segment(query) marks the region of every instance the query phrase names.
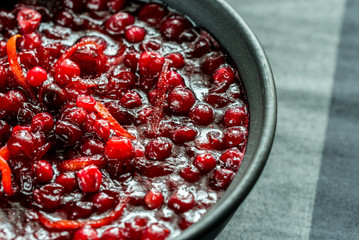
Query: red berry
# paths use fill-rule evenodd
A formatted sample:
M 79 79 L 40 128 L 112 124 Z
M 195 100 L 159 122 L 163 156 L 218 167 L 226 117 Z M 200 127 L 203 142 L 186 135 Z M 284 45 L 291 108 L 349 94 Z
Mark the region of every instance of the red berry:
M 104 140 L 107 140 L 109 137 L 111 132 L 110 130 L 110 126 L 108 122 L 108 121 L 101 119 L 95 121 L 93 130 L 97 135 L 100 138 Z
M 0 88 L 3 89 L 6 87 L 7 83 L 7 73 L 4 67 L 2 66 L 0 66 Z
M 28 131 L 24 130 L 20 130 L 20 131 L 13 132 L 7 143 L 7 146 L 10 153 L 10 155 L 17 156 L 26 156 L 24 157 L 30 158 L 33 153 L 34 153 L 35 149 L 35 140 L 32 134 Z
M 181 75 L 176 72 L 172 71 L 168 71 L 168 73 L 166 75 L 167 80 L 169 84 L 171 87 L 171 89 L 178 86 L 183 86 L 181 87 L 185 86 L 184 81 Z
M 67 98 L 67 93 L 60 87 L 56 84 L 53 83 L 45 86 L 41 89 L 39 99 L 40 97 L 40 102 L 44 103 L 47 107 L 52 108 L 58 108 L 64 104 L 66 102 Z
M 41 36 L 40 34 L 36 32 L 31 32 L 33 33 L 29 33 L 22 35 L 22 37 L 19 42 L 19 45 L 21 49 L 33 49 L 38 48 L 41 46 L 42 42 Z M 20 57 L 20 54 L 19 55 Z
M 160 31 L 163 37 L 168 40 L 174 40 L 174 41 L 178 40 L 180 36 L 187 28 L 191 27 L 191 25 L 189 21 L 185 18 L 181 16 L 172 16 L 163 21 L 160 28 Z
M 224 84 L 228 85 L 234 82 L 235 80 L 235 74 L 232 68 L 230 67 L 224 67 L 215 71 L 213 75 L 214 82 L 217 84 Z
M 140 106 L 141 106 L 142 102 L 140 95 L 135 91 L 133 90 L 128 90 L 120 100 L 121 105 L 124 107 L 132 109 L 132 108 L 136 108 Z
M 111 12 L 117 12 L 125 7 L 126 3 L 126 0 L 109 0 L 107 4 L 109 9 L 110 9 Z
M 211 154 L 207 153 L 199 153 L 195 158 L 193 163 L 199 170 L 202 174 L 204 174 L 208 173 L 213 170 L 216 166 L 216 164 L 217 164 L 215 159 Z
M 77 176 L 79 184 L 80 189 L 85 193 L 89 193 L 96 192 L 100 189 L 100 186 L 102 182 L 102 173 L 96 166 L 92 165 L 87 167 L 86 167 L 77 172 Z
M 215 52 L 211 52 L 213 53 L 208 54 L 202 64 L 202 68 L 201 66 L 202 71 L 206 74 L 211 74 L 220 67 L 220 65 L 224 64 L 225 62 L 225 58 L 223 54 L 221 53 Z
M 190 165 L 180 171 L 180 173 L 181 177 L 185 179 L 188 182 L 194 182 L 198 181 L 201 177 L 201 173 L 199 171 L 195 166 L 191 165 Z
M 161 22 L 165 15 L 166 10 L 165 9 L 164 7 L 159 4 L 155 3 L 150 3 L 148 4 L 147 4 L 140 9 L 138 16 L 139 19 L 146 22 L 151 25 L 157 26 Z
M 47 80 L 47 72 L 42 68 L 38 66 L 37 66 L 33 68 L 32 68 L 27 74 L 26 78 L 30 85 L 34 87 L 38 87 L 40 85 L 45 81 Z
M 186 113 L 191 109 L 194 104 L 196 100 L 194 95 L 191 90 L 185 88 L 179 87 L 177 88 L 176 88 L 169 94 L 168 99 L 169 108 L 174 112 L 177 113 Z
M 152 190 L 148 192 L 145 197 L 145 202 L 146 206 L 150 209 L 155 209 L 160 207 L 161 206 L 164 199 L 163 195 L 159 192 L 155 190 Z
M 88 0 L 86 4 L 87 9 L 94 11 L 102 11 L 106 9 L 107 5 L 107 0 Z
M 170 60 L 171 61 L 171 65 L 176 68 L 179 69 L 183 68 L 185 64 L 185 60 L 182 54 L 180 53 L 170 53 L 165 56 L 165 58 Z
M 168 202 L 168 206 L 178 214 L 186 212 L 193 208 L 195 206 L 195 202 L 193 194 L 185 190 L 178 190 L 169 198 Z
M 185 126 L 175 130 L 172 134 L 171 138 L 175 144 L 179 144 L 180 145 L 186 142 L 193 141 L 196 136 L 198 132 L 198 131 L 192 128 Z
M 73 77 L 82 75 L 81 74 L 81 71 L 79 66 L 76 63 L 69 59 L 66 59 L 64 60 L 58 64 L 55 70 L 55 78 L 56 82 L 60 85 L 64 85 L 70 82 Z
M 93 200 L 94 205 L 97 209 L 100 212 L 104 212 L 112 208 L 113 208 L 116 203 L 115 199 L 107 194 L 103 192 L 101 192 L 94 195 Z
M 232 127 L 227 129 L 226 129 L 224 133 L 223 139 L 224 145 L 225 143 L 227 147 L 234 147 L 240 145 L 238 144 L 243 144 L 246 140 L 247 133 L 247 129 L 240 127 Z
M 245 125 L 248 119 L 248 117 L 246 111 L 244 107 L 232 107 L 226 111 L 223 119 L 223 123 L 224 123 L 226 127 L 238 126 Z
M 84 95 L 77 97 L 76 105 L 84 109 L 89 113 L 93 112 L 96 104 L 96 100 L 93 97 L 85 95 Z
M 123 62 L 126 67 L 131 68 L 131 70 L 136 71 L 139 59 L 139 53 L 135 51 L 130 51 L 132 52 L 128 52 L 124 57 Z
M 145 75 L 154 76 L 161 72 L 163 64 L 164 64 L 164 59 L 159 53 L 153 52 L 143 52 L 140 57 L 139 62 L 139 69 L 141 73 L 141 74 Z
M 81 129 L 77 126 L 69 122 L 60 120 L 60 121 L 57 122 L 55 126 L 55 132 L 56 134 L 61 140 L 70 145 L 73 145 L 77 143 L 81 138 L 83 134 Z
M 243 157 L 243 153 L 236 149 L 229 149 L 221 155 L 220 160 L 221 165 L 225 167 L 234 171 L 238 170 L 238 168 L 240 165 L 242 161 Z
M 130 159 L 133 155 L 134 153 L 134 149 L 132 143 L 128 138 L 120 137 L 112 137 L 111 139 L 107 141 L 104 152 L 107 157 L 107 158 L 111 159 L 122 160 Z
M 92 156 L 98 154 L 102 154 L 104 150 L 104 146 L 103 142 L 97 139 L 87 139 L 81 146 L 80 150 L 83 155 Z
M 141 240 L 165 240 L 170 234 L 170 230 L 169 230 L 165 227 L 162 225 L 154 223 L 155 224 L 152 224 L 145 229 L 142 234 Z
M 79 229 L 75 232 L 73 237 L 72 240 L 97 240 L 99 239 L 97 234 L 96 230 L 90 227 L 87 226 L 80 229 Z
M 135 22 L 135 18 L 131 15 L 127 13 L 123 12 L 118 12 L 110 17 L 106 22 L 105 25 L 105 29 L 111 34 L 115 35 L 124 33 L 126 27 L 133 24 Z
M 125 227 L 127 230 L 128 235 L 128 239 L 133 239 L 133 240 L 137 239 L 141 239 L 142 233 L 144 230 L 148 222 L 148 218 L 139 217 L 135 217 L 135 218 L 130 220 L 129 222 L 125 222 Z
M 27 8 L 20 10 L 17 15 L 17 20 L 19 25 L 21 29 L 24 33 L 29 33 L 35 31 L 39 25 L 42 17 L 40 13 L 32 9 L 25 9 Z
M 42 160 L 35 162 L 36 163 L 32 166 L 32 170 L 34 174 L 37 181 L 37 182 L 42 183 L 44 183 L 49 181 L 52 179 L 54 172 L 52 168 L 52 166 L 49 162 L 44 160 Z
M 25 95 L 20 91 L 16 90 L 9 90 L 5 95 L 1 94 L 0 95 L 0 109 L 4 111 L 9 114 L 12 113 L 16 113 L 22 106 L 26 99 Z
M 44 112 L 43 113 L 39 113 L 34 116 L 32 120 L 31 126 L 31 130 L 34 132 L 39 131 L 46 133 L 53 129 L 54 123 L 54 121 L 52 115 L 48 113 Z
M 64 188 L 60 185 L 55 183 L 51 183 L 41 187 L 41 188 L 34 191 L 33 196 L 33 200 L 34 200 L 33 204 L 39 208 L 45 210 L 52 210 L 58 208 L 61 204 L 61 200 L 63 196 Z
M 112 228 L 108 228 L 102 235 L 101 240 L 123 240 L 127 239 L 126 236 L 127 235 L 125 230 L 118 227 L 110 227 Z
M 141 124 L 149 122 L 151 120 L 153 111 L 153 108 L 149 107 L 146 107 L 142 108 L 142 109 L 138 111 L 137 115 L 137 119 Z
M 146 30 L 145 29 L 141 27 L 134 26 L 127 29 L 125 35 L 126 40 L 131 43 L 138 43 L 144 40 L 146 34 Z
M 228 169 L 217 169 L 219 170 L 215 170 L 213 175 L 210 180 L 210 185 L 216 189 L 226 189 L 232 181 L 235 175 L 233 171 Z
M 71 192 L 75 190 L 77 188 L 78 184 L 76 176 L 74 172 L 66 172 L 61 174 L 56 178 L 55 182 L 63 187 L 64 191 L 67 192 Z
M 213 122 L 213 111 L 211 107 L 207 105 L 203 104 L 197 104 L 190 112 L 190 117 L 196 124 L 206 126 Z
M 148 143 L 145 148 L 146 156 L 151 159 L 154 160 L 160 160 L 160 161 L 164 160 L 171 155 L 172 145 L 172 143 L 166 138 L 161 137 L 153 140 Z

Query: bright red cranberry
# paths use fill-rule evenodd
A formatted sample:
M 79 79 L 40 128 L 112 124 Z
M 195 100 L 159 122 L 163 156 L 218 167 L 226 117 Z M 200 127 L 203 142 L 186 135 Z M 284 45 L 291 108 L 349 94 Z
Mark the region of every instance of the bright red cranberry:
M 20 91 L 16 90 L 10 90 L 4 95 L 2 97 L 0 93 L 0 109 L 5 111 L 9 113 L 16 113 L 22 106 L 26 99 L 25 95 Z
M 93 196 L 93 202 L 96 209 L 100 212 L 104 212 L 108 210 L 113 208 L 116 203 L 116 201 L 114 198 L 107 194 L 103 192 L 100 192 Z
M 89 132 L 93 132 L 93 130 L 95 122 L 98 118 L 98 117 L 95 113 L 92 113 L 88 114 L 83 126 L 85 130 L 85 131 Z
M 237 149 L 229 149 L 221 155 L 220 160 L 221 165 L 225 167 L 234 171 L 238 170 L 243 158 L 243 153 Z
M 66 102 L 67 98 L 67 93 L 60 87 L 56 84 L 53 83 L 43 87 L 40 92 L 40 101 L 50 108 L 57 108 L 61 106 Z
M 136 217 L 127 222 L 125 222 L 125 228 L 127 229 L 128 239 L 141 239 L 142 233 L 147 225 L 148 221 L 148 218 L 140 217 Z
M 124 57 L 123 62 L 125 66 L 131 68 L 132 71 L 136 71 L 139 59 L 139 53 L 135 51 L 130 51 L 132 52 L 128 52 Z
M 226 111 L 223 119 L 223 123 L 224 123 L 226 127 L 239 126 L 244 125 L 246 122 L 248 117 L 246 111 L 244 107 L 232 107 Z
M 98 154 L 102 154 L 104 150 L 104 146 L 103 142 L 97 139 L 87 139 L 81 146 L 80 150 L 83 155 L 92 156 Z
M 127 13 L 123 12 L 118 12 L 110 17 L 106 22 L 105 25 L 106 30 L 111 34 L 113 34 L 115 35 L 124 33 L 126 27 L 133 24 L 135 22 L 135 18 L 131 15 Z
M 35 142 L 35 140 L 33 136 L 29 131 L 23 130 L 18 130 L 20 131 L 13 132 L 7 143 L 7 146 L 9 151 L 11 155 L 16 156 L 24 156 L 28 158 L 30 158 L 32 154 L 33 154 L 35 150 L 34 146 Z
M 244 143 L 246 139 L 247 131 L 245 128 L 237 127 L 233 127 L 226 129 L 224 133 L 223 141 L 226 145 L 228 147 L 234 147 Z
M 94 111 L 94 108 L 96 104 L 96 100 L 93 97 L 85 95 L 82 95 L 77 98 L 76 104 L 77 106 L 82 108 L 86 110 L 86 111 L 90 113 Z
M 128 42 L 133 43 L 138 43 L 144 40 L 144 39 L 146 35 L 146 30 L 144 28 L 136 26 L 134 26 L 129 28 L 128 28 L 125 33 L 125 37 Z
M 41 36 L 40 34 L 36 32 L 31 32 L 33 33 L 24 34 L 20 40 L 19 43 L 20 48 L 25 49 L 33 49 L 38 48 L 40 47 L 42 43 Z
M 186 212 L 191 209 L 195 206 L 195 202 L 193 194 L 185 190 L 178 190 L 169 198 L 168 202 L 168 206 L 178 214 Z
M 120 100 L 121 105 L 124 107 L 132 109 L 132 108 L 136 108 L 142 105 L 142 101 L 140 96 L 136 91 L 130 90 L 125 93 L 125 94 Z
M 46 210 L 52 210 L 57 208 L 60 206 L 63 195 L 64 190 L 62 186 L 58 184 L 54 183 L 52 183 L 44 186 L 39 189 L 35 190 L 33 194 L 34 205 L 41 209 Z
M 88 0 L 86 4 L 87 9 L 94 11 L 102 11 L 106 9 L 107 5 L 107 0 Z
M 179 144 L 180 145 L 186 142 L 188 142 L 194 140 L 198 132 L 198 131 L 192 128 L 185 126 L 182 127 L 177 129 L 173 132 L 171 138 L 175 144 Z
M 164 17 L 166 12 L 165 8 L 159 4 L 155 3 L 150 3 L 148 4 L 147 4 L 140 9 L 138 17 L 139 19 L 146 22 L 151 25 L 158 26 Z
M 88 218 L 94 211 L 93 203 L 92 202 L 84 201 L 77 201 L 73 204 L 72 204 L 69 215 L 70 220 L 71 219 Z
M 83 134 L 81 129 L 77 126 L 67 121 L 63 121 L 61 120 L 57 122 L 55 126 L 55 132 L 56 134 L 61 140 L 70 145 L 73 145 L 77 143 L 81 138 Z
M 79 66 L 76 63 L 69 59 L 66 59 L 64 60 L 58 64 L 55 70 L 55 78 L 56 82 L 60 85 L 64 85 L 70 82 L 73 77 L 82 75 L 81 74 L 81 71 Z
M 79 184 L 80 189 L 85 193 L 89 193 L 96 192 L 100 189 L 100 186 L 102 182 L 102 173 L 96 166 L 92 165 L 87 167 L 86 167 L 77 172 L 77 176 Z
M 165 227 L 163 225 L 154 223 L 155 224 L 152 224 L 145 229 L 142 234 L 141 240 L 165 240 L 170 234 L 170 230 L 169 230 Z
M 129 71 L 121 71 L 121 72 L 111 78 L 110 82 L 110 86 L 117 89 L 129 89 L 133 88 L 136 82 L 136 75 L 133 73 Z
M 134 153 L 134 149 L 132 143 L 128 138 L 120 137 L 112 137 L 111 139 L 107 141 L 104 152 L 107 157 L 107 158 L 112 159 L 120 160 L 124 160 L 128 159 L 132 157 Z
M 101 240 L 123 240 L 127 239 L 126 236 L 127 235 L 125 230 L 118 227 L 110 227 L 112 228 L 108 228 L 102 235 Z
M 20 10 L 17 15 L 17 20 L 19 25 L 21 29 L 24 33 L 29 33 L 35 31 L 39 25 L 41 20 L 41 14 L 38 12 L 32 9 L 25 9 L 27 8 Z
M 207 105 L 203 104 L 197 104 L 190 112 L 190 117 L 196 124 L 206 126 L 212 123 L 213 121 L 213 111 L 211 107 Z
M 100 120 L 96 120 L 94 126 L 93 130 L 97 135 L 100 138 L 104 140 L 107 140 L 109 137 L 111 132 L 110 131 L 110 127 L 109 122 L 103 119 L 98 119 Z
M 210 185 L 216 189 L 226 189 L 232 181 L 234 177 L 235 173 L 231 170 L 227 169 L 217 169 L 219 170 L 215 170 L 213 175 L 210 180 Z
M 213 75 L 213 79 L 216 84 L 224 84 L 228 85 L 234 82 L 235 80 L 235 74 L 232 68 L 230 67 L 224 67 L 215 71 Z
M 155 190 L 152 190 L 148 192 L 145 197 L 145 203 L 147 207 L 147 208 L 151 209 L 155 209 L 160 207 L 161 206 L 164 199 L 163 195 L 159 192 Z
M 47 80 L 47 72 L 42 68 L 38 66 L 37 66 L 28 71 L 27 76 L 26 75 L 27 80 L 31 86 L 36 87 L 40 85 L 45 81 Z
M 6 121 L 2 120 L 0 120 L 0 143 L 2 146 L 6 142 L 10 135 L 10 126 Z
M 85 121 L 87 117 L 87 111 L 82 108 L 75 108 L 70 110 L 63 116 L 62 120 L 67 120 L 74 124 L 81 126 Z
M 191 165 L 190 165 L 180 171 L 180 173 L 181 177 L 185 179 L 188 182 L 194 182 L 198 181 L 201 177 L 201 173 L 199 171 L 195 166 Z
M 203 62 L 201 67 L 202 71 L 206 74 L 211 74 L 218 69 L 221 65 L 225 63 L 225 58 L 223 54 L 218 52 L 213 52 L 209 54 L 208 54 Z
M 145 107 L 143 108 L 139 111 L 138 111 L 137 115 L 137 119 L 139 122 L 140 123 L 146 123 L 150 121 L 152 117 L 153 109 L 154 108 L 149 107 Z
M 31 127 L 32 132 L 41 131 L 45 133 L 49 132 L 53 127 L 54 125 L 54 121 L 52 115 L 48 113 L 45 112 L 41 113 L 36 114 L 32 120 Z
M 187 28 L 191 27 L 191 25 L 189 21 L 185 18 L 181 16 L 172 16 L 163 21 L 160 28 L 160 31 L 163 37 L 168 40 L 174 40 L 174 41 L 178 40 L 180 36 Z
M 87 226 L 77 230 L 74 234 L 73 238 L 71 239 L 76 240 L 97 240 L 99 239 L 97 234 L 96 230 L 90 227 Z
M 111 12 L 117 12 L 124 8 L 126 4 L 126 0 L 110 0 L 107 2 L 108 8 L 109 8 Z
M 166 138 L 160 137 L 161 138 L 157 138 L 151 141 L 147 144 L 145 149 L 146 155 L 149 158 L 153 160 L 160 160 L 160 161 L 164 160 L 170 156 L 171 154 L 172 147 L 172 143 Z
M 40 160 L 36 162 L 35 162 L 33 166 L 32 165 L 32 170 L 34 174 L 37 181 L 37 182 L 42 183 L 44 183 L 49 181 L 52 179 L 54 172 L 52 168 L 52 166 L 48 161 L 44 160 Z
M 211 154 L 207 153 L 199 153 L 195 158 L 193 162 L 194 166 L 196 166 L 202 174 L 204 174 L 208 173 L 213 170 L 216 166 L 216 164 L 217 164 L 215 159 Z
M 191 109 L 194 104 L 196 100 L 194 95 L 192 91 L 188 89 L 180 87 L 179 87 L 177 88 L 176 88 L 169 94 L 168 99 L 169 108 L 174 112 L 177 113 L 187 113 Z
M 173 88 L 179 86 L 185 86 L 184 81 L 181 75 L 176 72 L 172 71 L 169 71 L 166 76 L 168 82 L 172 89 Z
M 61 174 L 56 178 L 55 182 L 63 187 L 65 192 L 71 192 L 75 190 L 77 188 L 78 184 L 76 176 L 77 175 L 73 172 L 66 172 Z
M 201 36 L 193 43 L 192 48 L 189 53 L 191 57 L 193 57 L 197 58 L 201 57 L 207 53 L 211 51 L 211 44 L 208 38 L 206 37 Z
M 161 72 L 163 64 L 164 64 L 164 59 L 159 53 L 153 52 L 143 52 L 140 57 L 139 62 L 139 69 L 141 73 L 141 74 L 145 75 L 154 76 Z
M 170 53 L 165 56 L 165 58 L 170 60 L 171 61 L 171 65 L 176 68 L 179 69 L 183 68 L 185 64 L 185 60 L 182 54 L 180 53 Z
M 62 26 L 72 28 L 76 27 L 77 23 L 77 19 L 74 13 L 69 11 L 67 11 L 63 10 L 65 11 L 61 11 L 56 15 L 55 19 L 56 23 Z

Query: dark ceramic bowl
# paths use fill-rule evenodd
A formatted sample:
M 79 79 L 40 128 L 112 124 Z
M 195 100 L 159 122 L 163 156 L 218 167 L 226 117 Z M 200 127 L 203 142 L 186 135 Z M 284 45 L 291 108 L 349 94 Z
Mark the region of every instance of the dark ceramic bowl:
M 240 168 L 236 176 L 224 195 L 218 202 L 203 218 L 203 219 L 186 230 L 179 236 L 175 239 L 211 239 L 215 238 L 229 220 L 238 207 L 248 194 L 259 177 L 264 167 L 272 146 L 276 125 L 276 121 L 277 107 L 275 86 L 270 66 L 263 50 L 255 35 L 241 17 L 223 0 L 164 0 L 163 2 L 194 20 L 195 23 L 207 30 L 212 34 L 227 51 L 237 67 L 240 73 L 248 97 L 250 116 L 250 123 L 248 144 L 244 159 Z

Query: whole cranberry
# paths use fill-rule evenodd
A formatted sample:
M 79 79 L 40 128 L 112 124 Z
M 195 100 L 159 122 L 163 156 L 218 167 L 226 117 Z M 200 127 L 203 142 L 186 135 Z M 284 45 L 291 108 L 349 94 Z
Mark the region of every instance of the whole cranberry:
M 58 184 L 54 183 L 52 183 L 41 187 L 41 188 L 34 191 L 33 195 L 34 205 L 43 210 L 53 210 L 59 207 L 61 203 L 61 198 L 62 200 L 64 190 L 62 186 Z
M 177 113 L 187 113 L 191 109 L 194 104 L 196 100 L 194 95 L 192 91 L 188 89 L 180 87 L 177 87 L 169 94 L 168 99 L 169 108 L 174 112 Z
M 97 234 L 96 230 L 88 226 L 82 228 L 77 230 L 74 234 L 73 238 L 71 239 L 76 240 L 97 240 L 99 239 Z
M 7 145 L 10 155 L 15 156 L 24 156 L 28 158 L 30 158 L 33 153 L 34 153 L 35 149 L 35 140 L 33 136 L 29 131 L 23 130 L 18 130 L 20 131 L 13 132 L 8 141 Z
M 89 113 L 93 112 L 96 104 L 96 100 L 93 97 L 85 95 L 84 95 L 77 97 L 76 105 L 84 109 Z
M 55 71 L 55 78 L 56 82 L 60 85 L 64 85 L 70 82 L 72 78 L 78 76 L 78 78 L 81 74 L 81 71 L 79 66 L 76 63 L 69 59 L 65 59 L 56 66 Z
M 225 58 L 223 54 L 218 52 L 213 52 L 206 55 L 205 59 L 202 64 L 201 68 L 204 73 L 207 74 L 213 74 L 213 72 L 217 70 L 221 65 L 225 63 Z
M 160 137 L 150 141 L 146 146 L 145 149 L 146 155 L 149 159 L 162 161 L 169 157 L 171 155 L 172 145 L 172 143 L 166 138 Z
M 131 15 L 127 13 L 123 12 L 118 12 L 110 17 L 106 22 L 105 25 L 105 29 L 106 29 L 108 33 L 115 35 L 124 33 L 126 27 L 133 24 L 135 22 L 135 18 Z
M 245 142 L 246 140 L 247 135 L 247 131 L 245 128 L 239 127 L 233 127 L 226 129 L 224 133 L 223 139 L 224 145 L 225 143 L 227 147 L 234 147 Z
M 145 197 L 145 203 L 147 207 L 147 208 L 151 209 L 155 209 L 160 207 L 161 206 L 164 199 L 163 195 L 159 191 L 153 190 L 152 190 L 148 192 Z
M 174 41 L 178 40 L 180 36 L 187 28 L 191 27 L 191 25 L 189 21 L 185 18 L 181 16 L 171 16 L 162 22 L 160 29 L 160 31 L 163 37 L 168 40 L 174 40 Z
M 52 83 L 43 87 L 40 92 L 40 101 L 50 108 L 58 108 L 64 104 L 66 102 L 67 98 L 67 93 L 60 87 L 56 84 Z
M 248 116 L 246 112 L 245 107 L 232 107 L 226 111 L 224 115 L 223 122 L 224 123 L 226 127 L 238 126 L 245 125 L 248 120 Z
M 27 80 L 31 86 L 36 87 L 37 87 L 43 83 L 43 82 L 47 80 L 47 72 L 42 68 L 38 66 L 34 67 L 35 68 L 30 69 L 26 76 Z
M 63 121 L 61 120 L 57 122 L 55 126 L 55 130 L 56 136 L 58 136 L 61 140 L 70 145 L 73 145 L 77 143 L 81 138 L 83 134 L 81 129 L 77 126 L 67 121 Z
M 235 74 L 232 68 L 230 67 L 224 67 L 215 71 L 213 75 L 213 79 L 216 84 L 224 84 L 228 85 L 234 82 L 235 80 Z
M 82 108 L 74 108 L 70 110 L 67 110 L 64 114 L 62 118 L 62 120 L 66 120 L 70 122 L 79 126 L 83 124 L 85 121 L 87 117 L 87 112 Z
M 97 135 L 100 138 L 104 140 L 107 140 L 109 137 L 111 132 L 110 130 L 110 126 L 107 120 L 102 119 L 98 119 L 97 121 L 96 119 L 93 130 Z
M 97 139 L 94 139 L 90 138 L 92 139 L 87 139 L 81 146 L 80 150 L 83 155 L 92 156 L 98 154 L 102 154 L 104 150 L 104 143 L 101 141 Z
M 140 95 L 135 91 L 133 90 L 128 90 L 120 100 L 121 105 L 124 107 L 132 109 L 132 108 L 136 108 L 140 106 L 141 106 L 142 102 Z
M 191 110 L 189 115 L 190 117 L 196 124 L 206 126 L 212 123 L 213 121 L 213 111 L 211 107 L 207 105 L 203 104 L 198 104 Z
M 174 143 L 180 145 L 186 142 L 188 142 L 194 140 L 198 132 L 198 131 L 194 129 L 187 126 L 182 126 L 184 127 L 177 128 L 172 134 L 171 138 Z
M 17 15 L 17 21 L 21 29 L 24 33 L 29 33 L 35 31 L 39 25 L 42 17 L 40 13 L 35 10 L 26 8 L 25 8 L 21 10 L 20 10 Z
M 195 202 L 193 194 L 185 190 L 179 190 L 172 194 L 168 201 L 168 206 L 178 214 L 186 212 L 193 208 L 195 206 Z
M 221 155 L 219 161 L 221 165 L 225 167 L 234 171 L 238 170 L 243 158 L 243 153 L 237 149 L 229 149 Z
M 66 192 L 71 192 L 75 190 L 77 188 L 78 184 L 76 176 L 77 175 L 73 172 L 66 172 L 61 174 L 56 178 L 55 182 L 63 187 L 65 193 Z
M 218 189 L 226 189 L 232 181 L 235 175 L 233 171 L 228 169 L 218 169 L 217 171 L 216 169 L 210 179 L 210 184 L 213 188 Z
M 54 172 L 52 168 L 52 166 L 48 161 L 44 160 L 40 160 L 36 162 L 35 162 L 33 166 L 32 165 L 32 170 L 34 174 L 37 181 L 37 182 L 42 183 L 44 183 L 49 181 L 52 179 Z
M 52 115 L 48 113 L 44 112 L 36 114 L 32 120 L 31 126 L 31 130 L 34 132 L 41 131 L 45 133 L 49 132 L 53 128 L 54 124 L 54 121 Z
M 125 37 L 128 42 L 133 43 L 138 43 L 144 40 L 144 39 L 146 35 L 146 30 L 144 28 L 136 26 L 134 26 L 129 28 L 128 28 L 125 33 Z
M 100 188 L 102 181 L 102 173 L 96 166 L 92 165 L 82 169 L 77 172 L 77 176 L 80 189 L 85 193 L 90 193 L 97 192 Z
M 185 64 L 185 60 L 182 54 L 180 53 L 170 53 L 165 56 L 165 58 L 171 61 L 171 66 L 175 67 L 175 68 L 179 69 L 183 68 Z
M 168 71 L 168 73 L 166 75 L 167 80 L 171 88 L 169 89 L 173 89 L 175 87 L 180 86 L 184 87 L 185 86 L 183 78 L 181 75 L 174 71 Z
M 128 138 L 120 137 L 112 137 L 111 139 L 106 142 L 105 148 L 104 152 L 107 158 L 111 159 L 120 160 L 124 160 L 128 159 L 132 157 L 134 153 L 134 149 L 132 143 Z
M 0 95 L 0 109 L 3 110 L 9 114 L 12 113 L 16 113 L 22 106 L 26 99 L 25 95 L 20 91 L 16 90 L 9 90 L 5 95 L 1 94 Z
M 141 73 L 141 74 L 145 75 L 154 76 L 161 72 L 163 64 L 164 64 L 164 59 L 159 53 L 153 52 L 143 52 L 140 57 L 139 62 L 139 69 Z
M 155 223 L 153 224 L 152 224 L 145 229 L 142 234 L 141 240 L 165 240 L 170 234 L 170 230 L 167 229 L 167 228 L 160 224 Z
M 207 153 L 199 153 L 195 158 L 193 162 L 194 166 L 196 166 L 201 173 L 204 174 L 205 174 L 213 170 L 216 166 L 216 164 L 217 164 L 215 159 L 211 154 Z
M 93 202 L 96 209 L 100 212 L 104 212 L 112 208 L 113 208 L 116 203 L 116 201 L 114 198 L 107 194 L 103 192 L 100 192 L 93 196 Z
M 102 235 L 101 240 L 125 240 L 127 235 L 125 230 L 121 228 L 117 227 L 110 227 L 112 228 L 108 228 Z
M 148 23 L 149 24 L 154 26 L 158 26 L 164 17 L 166 12 L 165 8 L 159 4 L 155 3 L 151 3 L 147 4 L 140 9 L 138 16 L 139 19 Z
M 191 165 L 190 165 L 181 170 L 180 173 L 181 177 L 185 179 L 188 182 L 194 182 L 198 181 L 201 177 L 201 173 L 199 171 L 195 166 Z

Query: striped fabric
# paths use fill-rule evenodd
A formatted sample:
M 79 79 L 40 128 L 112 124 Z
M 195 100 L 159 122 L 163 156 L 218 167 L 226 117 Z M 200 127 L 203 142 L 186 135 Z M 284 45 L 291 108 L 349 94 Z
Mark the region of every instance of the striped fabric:
M 359 19 L 359 0 L 226 0 L 247 22 L 253 29 L 267 53 L 273 69 L 278 91 L 278 123 L 277 132 L 271 155 L 263 173 L 253 190 L 220 235 L 216 240 L 249 239 L 326 239 L 359 239 Z

